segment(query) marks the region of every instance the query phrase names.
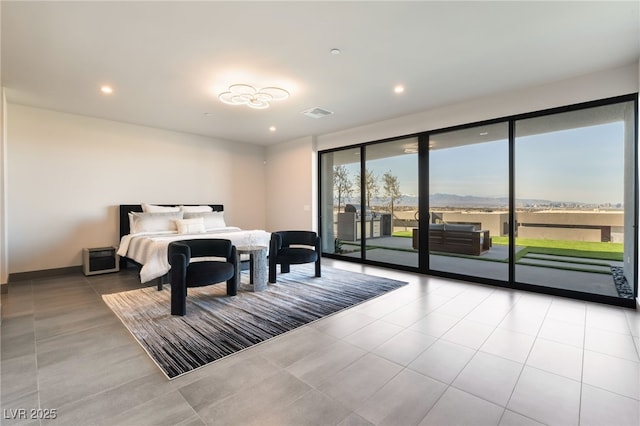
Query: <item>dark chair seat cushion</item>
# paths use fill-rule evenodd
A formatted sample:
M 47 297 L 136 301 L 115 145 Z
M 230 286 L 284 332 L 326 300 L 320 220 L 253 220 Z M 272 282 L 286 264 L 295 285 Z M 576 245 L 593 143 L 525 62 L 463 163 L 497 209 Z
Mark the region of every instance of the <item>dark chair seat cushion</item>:
M 317 260 L 318 253 L 314 249 L 300 248 L 283 248 L 278 251 L 277 258 L 279 263 L 298 264 L 313 262 Z
M 187 269 L 186 275 L 187 287 L 193 287 L 204 286 L 225 281 L 230 279 L 234 276 L 235 272 L 234 266 L 231 263 L 218 261 L 203 261 L 199 262 L 192 262 Z

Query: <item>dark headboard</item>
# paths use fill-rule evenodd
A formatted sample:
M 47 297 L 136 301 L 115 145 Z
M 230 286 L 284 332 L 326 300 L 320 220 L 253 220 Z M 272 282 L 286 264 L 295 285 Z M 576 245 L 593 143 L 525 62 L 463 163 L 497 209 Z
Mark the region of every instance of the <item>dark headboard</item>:
M 142 212 L 142 206 L 138 204 L 139 205 L 119 205 L 119 215 L 120 239 L 121 237 L 130 233 L 128 213 L 131 212 Z M 224 211 L 223 205 L 219 204 L 215 204 L 213 205 L 208 205 L 215 211 Z M 168 207 L 172 207 L 180 204 L 158 204 L 158 205 Z M 204 204 L 182 204 L 188 206 L 202 205 Z

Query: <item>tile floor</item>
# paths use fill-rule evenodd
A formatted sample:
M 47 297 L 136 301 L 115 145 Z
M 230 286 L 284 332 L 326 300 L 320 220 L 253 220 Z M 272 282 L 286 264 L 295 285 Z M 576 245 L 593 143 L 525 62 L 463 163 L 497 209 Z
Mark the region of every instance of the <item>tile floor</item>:
M 169 382 L 102 301 L 100 295 L 140 287 L 135 271 L 89 277 L 79 274 L 12 284 L 2 303 L 1 390 L 2 424 L 111 425 L 340 425 L 640 425 L 640 313 L 632 310 L 371 267 L 324 259 L 327 265 L 408 281 L 409 285 L 366 303 L 301 328 Z M 49 414 L 55 409 L 56 420 L 39 420 L 30 416 Z

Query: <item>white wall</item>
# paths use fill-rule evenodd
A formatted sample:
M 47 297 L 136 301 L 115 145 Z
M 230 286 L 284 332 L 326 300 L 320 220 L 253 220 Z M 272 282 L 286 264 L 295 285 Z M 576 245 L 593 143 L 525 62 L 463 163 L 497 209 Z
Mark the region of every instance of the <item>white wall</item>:
M 81 248 L 118 244 L 118 204 L 155 203 L 224 203 L 226 223 L 244 228 L 264 228 L 266 224 L 264 209 L 265 191 L 265 149 L 258 146 L 228 142 L 205 137 L 56 112 L 8 103 L 7 128 L 7 173 L 9 274 L 81 265 Z
M 5 139 L 6 98 L 4 88 L 2 83 L 1 62 L 1 54 L 0 56 L 0 294 L 8 291 L 8 281 L 7 264 L 6 262 L 7 256 L 5 230 L 5 201 L 4 197 L 5 191 L 5 181 L 4 177 L 5 169 L 4 163 L 5 155 Z M 0 324 L 2 321 L 2 302 L 0 297 Z M 2 2 L 0 2 L 0 23 L 2 22 Z M 2 33 L 0 24 L 0 35 Z M 0 36 L 0 45 L 2 44 Z
M 604 71 L 535 87 L 501 93 L 428 110 L 418 113 L 344 131 L 317 137 L 318 149 L 322 150 L 392 137 L 445 128 L 452 126 L 471 123 L 584 102 L 632 93 L 638 91 L 639 64 Z
M 5 208 L 4 195 L 5 191 L 4 182 L 4 175 L 5 169 L 4 165 L 5 151 L 5 119 L 6 99 L 4 89 L 2 82 L 1 63 L 1 54 L 0 56 L 0 294 L 8 291 L 7 281 L 6 254 L 6 243 L 4 223 L 5 221 Z M 2 302 L 0 297 L 0 324 L 2 321 Z M 2 4 L 0 1 L 0 22 L 2 21 Z M 0 34 L 2 33 L 0 24 Z M 1 44 L 1 35 L 0 37 L 0 46 Z
M 284 230 L 317 230 L 315 207 L 317 202 L 316 188 L 317 174 L 316 170 L 317 158 L 314 140 L 311 136 L 267 148 L 267 182 L 268 194 L 266 202 L 267 208 L 267 230 L 273 231 Z
M 7 260 L 6 219 L 5 179 L 6 167 L 6 96 L 2 80 L 2 75 L 1 71 L 2 67 L 1 54 L 0 57 L 0 294 L 8 289 L 6 285 L 8 281 Z M 2 5 L 0 1 L 0 23 L 2 20 Z M 1 320 L 1 301 L 0 303 L 0 322 Z M 0 34 L 2 33 L 0 24 Z
M 6 180 L 7 169 L 6 165 L 7 161 L 6 157 L 7 147 L 7 109 L 6 94 L 4 88 L 0 85 L 0 167 L 0 285 L 5 285 L 8 281 L 8 262 L 7 231 L 7 205 Z

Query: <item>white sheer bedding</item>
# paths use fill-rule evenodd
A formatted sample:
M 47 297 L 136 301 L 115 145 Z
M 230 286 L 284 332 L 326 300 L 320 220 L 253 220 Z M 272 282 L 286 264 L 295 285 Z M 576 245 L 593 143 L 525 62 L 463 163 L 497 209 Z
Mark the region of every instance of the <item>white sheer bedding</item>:
M 127 257 L 142 265 L 140 272 L 141 283 L 145 283 L 165 275 L 170 269 L 167 256 L 169 243 L 173 241 L 192 239 L 213 238 L 230 239 L 235 246 L 269 246 L 270 233 L 262 230 L 242 230 L 236 227 L 226 227 L 195 234 L 179 234 L 175 232 L 142 233 L 123 235 L 118 251 L 118 256 Z

